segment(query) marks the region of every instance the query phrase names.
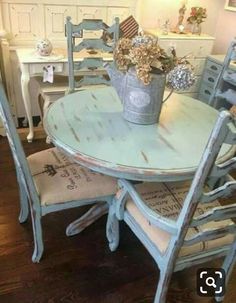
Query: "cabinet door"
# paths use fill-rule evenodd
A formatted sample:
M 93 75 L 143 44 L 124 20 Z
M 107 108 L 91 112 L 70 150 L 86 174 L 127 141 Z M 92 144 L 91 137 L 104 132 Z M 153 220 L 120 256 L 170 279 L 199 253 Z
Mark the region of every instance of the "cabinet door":
M 60 6 L 58 5 L 54 6 L 49 5 L 45 6 L 45 31 L 46 35 L 49 40 L 61 40 L 66 39 L 65 36 L 65 27 L 66 19 L 67 15 L 72 17 L 72 22 L 76 23 L 76 7 L 70 6 Z
M 193 66 L 195 75 L 200 76 L 203 74 L 205 64 L 206 60 L 205 58 L 199 58 L 191 59 L 187 58 L 188 62 Z
M 14 38 L 14 40 L 25 40 L 36 40 L 39 36 L 39 24 L 43 22 L 39 20 L 39 13 L 38 6 L 33 4 L 10 4 L 10 15 L 11 31 Z
M 211 54 L 213 46 L 214 40 L 187 40 L 167 39 L 161 39 L 159 40 L 161 47 L 162 47 L 167 50 L 172 46 L 176 47 L 177 56 L 182 57 L 188 55 L 195 56 L 193 57 L 200 58 L 204 58 L 209 55 Z
M 119 17 L 119 21 L 121 22 L 125 19 L 130 15 L 130 8 L 124 7 L 109 7 L 108 10 L 108 18 L 107 16 L 108 25 L 112 25 L 115 21 L 115 18 L 118 17 Z

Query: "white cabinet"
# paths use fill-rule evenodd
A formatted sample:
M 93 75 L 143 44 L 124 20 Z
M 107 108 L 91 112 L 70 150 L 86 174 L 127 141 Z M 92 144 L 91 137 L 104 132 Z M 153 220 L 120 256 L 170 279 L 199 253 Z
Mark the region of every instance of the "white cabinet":
M 209 104 L 209 100 L 212 93 L 219 74 L 222 68 L 225 56 L 226 55 L 212 55 L 207 57 L 207 59 L 201 81 L 202 79 L 198 98 L 202 101 Z M 235 72 L 236 70 L 236 63 L 232 62 L 230 65 L 230 69 Z
M 187 90 L 179 92 L 192 96 L 197 99 L 201 84 L 201 76 L 203 72 L 205 64 L 206 57 L 211 54 L 213 46 L 214 40 L 215 38 L 204 34 L 200 35 L 184 34 L 169 33 L 168 35 L 163 35 L 157 30 L 146 30 L 146 33 L 150 34 L 154 36 L 158 37 L 159 41 L 161 47 L 168 51 L 171 47 L 175 47 L 176 51 L 178 57 L 188 56 L 188 61 L 193 65 L 196 76 L 196 81 L 194 85 Z

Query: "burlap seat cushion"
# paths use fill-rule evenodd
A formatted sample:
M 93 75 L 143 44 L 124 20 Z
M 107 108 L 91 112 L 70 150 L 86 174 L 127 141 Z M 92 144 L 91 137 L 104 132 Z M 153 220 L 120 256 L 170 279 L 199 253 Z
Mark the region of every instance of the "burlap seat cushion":
M 176 220 L 180 212 L 186 195 L 189 189 L 190 182 L 169 182 L 167 183 L 144 183 L 135 186 L 137 190 L 144 200 L 147 205 L 153 210 L 164 217 Z M 170 239 L 170 234 L 163 230 L 152 225 L 146 217 L 141 212 L 131 199 L 129 199 L 126 204 L 126 208 L 130 214 L 143 230 L 144 232 L 149 238 L 158 248 L 162 254 L 164 254 L 168 246 Z M 180 251 L 180 256 L 183 256 L 197 253 L 201 251 L 208 250 L 223 246 L 232 243 L 234 239 L 233 235 L 227 235 L 227 236 L 206 242 L 202 242 L 189 246 L 183 246 Z M 221 227 L 227 226 L 230 224 L 235 224 L 230 220 L 225 220 L 223 221 L 215 222 L 213 221 L 195 228 L 190 228 L 188 231 L 185 239 L 188 239 L 200 231 L 215 229 Z M 215 201 L 209 204 L 199 204 L 194 216 L 196 217 L 202 214 L 211 208 L 221 205 L 216 199 Z
M 96 200 L 96 197 L 100 197 L 115 194 L 117 190 L 117 182 L 115 178 L 96 173 L 79 165 L 74 163 L 67 157 L 65 155 L 55 148 L 51 148 L 31 155 L 27 158 L 33 178 L 36 188 L 41 200 L 41 205 L 48 205 L 70 201 L 86 199 L 92 199 Z

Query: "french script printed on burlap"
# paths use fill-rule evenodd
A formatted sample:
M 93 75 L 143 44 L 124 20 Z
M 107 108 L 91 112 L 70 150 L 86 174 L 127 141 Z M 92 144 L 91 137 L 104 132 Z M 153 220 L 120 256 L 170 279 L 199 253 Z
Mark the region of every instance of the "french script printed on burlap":
M 87 199 L 104 196 L 112 194 L 115 194 L 117 189 L 116 180 L 107 176 L 92 171 L 70 161 L 71 160 L 55 148 L 40 152 L 40 158 L 37 157 L 37 153 L 29 157 L 28 160 L 36 186 L 38 192 L 41 197 L 42 204 L 47 205 L 54 204 L 56 200 L 57 203 L 78 199 L 78 193 L 80 199 L 86 198 Z
M 169 182 L 167 183 L 144 183 L 135 186 L 147 206 L 164 217 L 174 220 L 177 219 L 182 208 L 185 197 L 189 190 L 190 182 Z M 127 203 L 127 209 L 134 218 L 142 227 L 144 231 L 158 247 L 160 251 L 164 254 L 168 246 L 170 238 L 170 234 L 169 233 L 154 226 L 149 222 L 139 210 L 131 199 Z M 205 242 L 200 242 L 190 246 L 184 246 L 181 248 L 180 255 L 183 256 L 219 246 L 219 239 Z M 231 224 L 233 224 L 231 220 L 226 220 L 221 222 L 210 222 L 201 226 L 189 229 L 185 238 L 186 240 L 195 236 L 200 232 L 206 231 L 206 230 Z M 220 206 L 219 201 L 215 201 L 208 204 L 199 204 L 194 216 L 196 217 L 215 207 Z M 225 244 L 233 242 L 232 235 L 228 235 L 221 239 L 221 243 Z

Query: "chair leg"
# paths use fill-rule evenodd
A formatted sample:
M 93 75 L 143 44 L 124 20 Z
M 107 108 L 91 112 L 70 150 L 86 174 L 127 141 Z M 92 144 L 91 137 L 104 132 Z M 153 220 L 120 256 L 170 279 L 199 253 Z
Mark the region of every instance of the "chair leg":
M 28 218 L 29 213 L 29 209 L 28 198 L 27 194 L 22 184 L 19 181 L 19 185 L 20 203 L 20 207 L 19 222 L 22 223 L 26 222 Z
M 115 209 L 115 204 L 113 203 L 110 204 L 108 215 L 106 229 L 106 233 L 109 244 L 109 247 L 111 251 L 115 251 L 117 248 L 119 244 L 119 222 L 116 216 Z
M 236 260 L 236 241 L 232 246 L 227 255 L 225 259 L 222 267 L 225 271 L 226 275 L 226 280 L 225 285 L 227 286 L 228 281 Z M 224 296 L 217 297 L 216 295 L 215 300 L 218 302 L 222 302 L 224 300 Z
M 41 220 L 41 215 L 33 210 L 31 211 L 32 217 L 33 234 L 34 238 L 34 251 L 32 256 L 32 260 L 34 263 L 38 263 L 40 260 L 42 256 L 44 249 L 42 233 Z
M 20 208 L 19 221 L 20 223 L 24 223 L 27 219 L 29 214 L 29 208 L 28 197 L 26 192 L 22 181 L 22 177 L 19 169 L 17 165 L 16 166 L 16 171 L 17 179 L 19 187 L 20 204 Z
M 154 303 L 165 303 L 166 301 L 167 296 L 168 288 L 170 282 L 171 276 L 171 274 L 167 272 L 166 268 L 165 270 L 160 271 L 160 275 L 158 283 L 157 290 L 155 296 Z

